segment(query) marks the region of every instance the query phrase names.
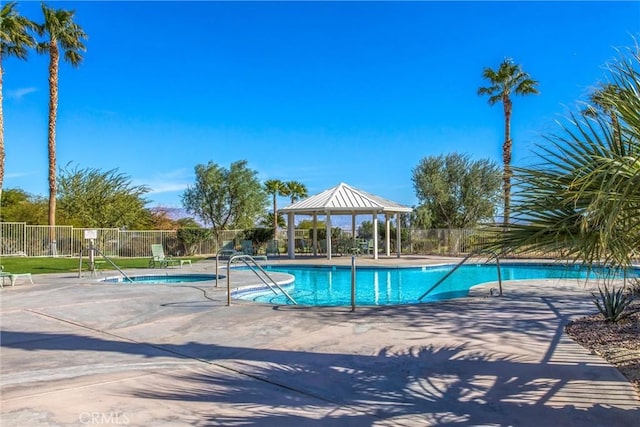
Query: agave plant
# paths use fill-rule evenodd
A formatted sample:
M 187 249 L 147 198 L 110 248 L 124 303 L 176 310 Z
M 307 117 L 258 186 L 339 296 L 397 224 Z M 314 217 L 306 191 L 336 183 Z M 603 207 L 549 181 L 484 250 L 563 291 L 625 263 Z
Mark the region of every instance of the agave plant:
M 633 300 L 633 297 L 629 294 L 624 292 L 624 288 L 616 289 L 614 285 L 610 290 L 606 285 L 599 288 L 599 296 L 592 294 L 594 303 L 598 309 L 600 313 L 604 316 L 607 321 L 618 322 L 631 314 L 631 310 L 626 310 Z
M 545 138 L 549 144 L 540 146 L 536 154 L 539 161 L 529 167 L 514 168 L 517 191 L 514 198 L 513 221 L 507 226 L 499 226 L 500 237 L 493 247 L 505 251 L 534 251 L 562 253 L 565 257 L 590 264 L 604 263 L 617 267 L 629 266 L 634 249 L 640 247 L 640 50 L 637 45 L 610 66 L 610 84 L 615 86 L 617 90 L 603 91 L 598 95 L 606 98 L 607 110 L 588 109 L 596 114 L 585 115 L 576 113 L 560 124 L 560 132 Z M 612 113 L 617 117 L 612 125 Z

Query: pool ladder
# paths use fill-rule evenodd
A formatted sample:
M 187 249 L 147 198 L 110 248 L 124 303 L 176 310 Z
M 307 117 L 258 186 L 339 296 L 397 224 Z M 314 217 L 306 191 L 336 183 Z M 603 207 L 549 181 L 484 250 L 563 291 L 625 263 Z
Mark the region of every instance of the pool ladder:
M 484 253 L 488 253 L 493 255 L 496 260 L 497 272 L 499 287 L 499 292 L 498 296 L 502 296 L 502 287 L 501 272 L 500 267 L 499 258 L 498 254 L 491 250 L 481 249 L 483 250 L 474 251 L 469 254 L 456 265 L 455 267 L 439 280 L 421 296 L 417 299 L 421 301 L 425 297 L 450 276 L 469 259 L 474 256 Z
M 297 302 L 273 279 L 257 262 L 254 257 L 244 254 L 236 254 L 229 257 L 227 264 L 227 306 L 231 306 L 231 289 L 230 284 L 231 268 L 231 263 L 236 260 L 241 261 L 272 291 L 277 295 L 278 293 L 275 288 L 277 288 L 288 300 L 297 305 Z M 270 284 L 265 278 L 266 276 L 272 284 Z M 217 277 L 217 270 L 216 275 Z

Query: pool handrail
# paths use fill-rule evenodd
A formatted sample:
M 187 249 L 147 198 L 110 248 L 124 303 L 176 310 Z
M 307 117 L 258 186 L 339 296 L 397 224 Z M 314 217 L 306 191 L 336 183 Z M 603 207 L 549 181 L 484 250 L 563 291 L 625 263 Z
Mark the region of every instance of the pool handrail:
M 230 256 L 227 265 L 227 306 L 231 305 L 230 275 L 232 261 L 239 260 L 243 261 L 256 276 L 270 289 L 276 294 L 277 294 L 276 290 L 253 268 L 257 267 L 273 284 L 279 290 L 294 304 L 297 305 L 297 303 L 272 277 L 258 264 L 253 256 L 240 253 Z M 252 262 L 254 266 L 251 266 L 248 261 Z
M 125 279 L 126 279 L 131 283 L 133 283 L 133 280 L 122 270 L 108 257 L 101 251 L 96 247 L 95 246 L 89 249 L 99 254 L 107 261 L 117 270 L 122 274 Z
M 218 287 L 218 272 L 220 256 L 222 255 L 230 257 L 230 256 L 243 254 L 244 253 L 233 250 L 227 249 L 223 247 L 224 248 L 221 248 L 216 252 L 215 263 L 216 278 L 216 282 L 215 286 Z
M 484 253 L 488 253 L 493 255 L 496 260 L 497 271 L 499 287 L 499 295 L 497 296 L 502 296 L 502 285 L 500 265 L 499 261 L 499 257 L 497 253 L 491 250 L 485 249 L 480 249 L 482 250 L 473 251 L 460 261 L 457 265 L 438 281 L 421 296 L 417 299 L 420 301 L 450 276 L 469 259 L 474 256 Z

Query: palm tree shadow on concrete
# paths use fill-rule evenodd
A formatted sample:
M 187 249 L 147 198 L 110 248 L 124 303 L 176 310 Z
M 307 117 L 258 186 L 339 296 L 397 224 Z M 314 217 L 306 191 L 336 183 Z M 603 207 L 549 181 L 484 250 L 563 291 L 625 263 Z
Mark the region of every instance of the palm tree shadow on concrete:
M 552 299 L 540 295 L 539 289 L 532 290 L 529 296 L 527 289 L 519 289 L 517 294 L 507 294 L 502 298 L 465 299 L 463 311 L 459 301 L 453 300 L 398 306 L 380 306 L 358 307 L 354 313 L 344 308 L 327 308 L 317 307 L 312 309 L 314 314 L 322 324 L 344 324 L 348 322 L 373 325 L 372 318 L 394 319 L 384 326 L 393 330 L 402 335 L 421 333 L 426 337 L 430 334 L 446 334 L 466 340 L 472 340 L 483 334 L 494 335 L 520 333 L 534 338 L 543 346 L 547 347 L 547 353 L 554 353 L 563 335 L 563 328 L 573 317 L 594 314 L 594 305 L 581 294 L 556 296 Z M 277 306 L 273 310 L 294 312 L 309 309 L 291 306 Z M 531 305 L 531 298 L 543 303 Z M 491 315 L 497 307 L 501 315 Z
M 631 425 L 629 420 L 640 413 L 638 409 L 623 409 L 583 402 L 573 405 L 554 401 L 555 394 L 575 378 L 556 377 L 552 370 L 547 378 L 537 378 L 538 367 L 533 364 L 471 351 L 462 345 L 447 347 L 415 347 L 397 351 L 386 348 L 376 355 L 349 355 L 269 350 L 256 350 L 244 356 L 243 361 L 221 361 L 213 364 L 228 369 L 228 375 L 219 371 L 178 374 L 171 377 L 171 386 L 161 390 L 134 389 L 130 392 L 137 397 L 160 400 L 214 403 L 211 412 L 199 413 L 200 425 L 254 425 L 258 426 L 305 425 L 370 425 L 383 421 L 412 423 L 416 425 L 540 425 L 540 420 L 553 420 L 560 425 L 589 425 L 595 421 L 617 420 L 618 425 Z M 238 410 L 247 412 L 245 417 L 237 416 Z
M 69 333 L 42 333 L 6 331 L 2 332 L 2 346 L 32 351 L 87 351 L 134 355 L 146 358 L 179 358 L 192 363 L 170 376 L 161 388 L 132 388 L 121 392 L 128 397 L 179 402 L 196 402 L 213 403 L 210 410 L 195 415 L 199 425 L 254 425 L 258 426 L 311 424 L 326 425 L 372 425 L 382 421 L 429 425 L 538 425 L 540 420 L 554 420 L 557 424 L 592 425 L 607 421 L 620 426 L 628 425 L 640 415 L 638 405 L 629 409 L 627 400 L 615 405 L 615 388 L 609 383 L 611 367 L 604 364 L 590 368 L 597 377 L 587 377 L 579 364 L 533 362 L 495 352 L 485 352 L 466 344 L 446 345 L 416 345 L 408 347 L 386 347 L 374 354 L 367 354 L 238 347 L 198 342 L 174 344 L 130 341 Z M 401 324 L 403 315 L 409 329 L 425 329 L 427 325 L 419 316 L 431 307 L 419 306 L 383 310 Z M 584 381 L 601 381 L 597 388 L 608 402 L 596 404 L 580 393 L 594 388 L 584 388 Z M 481 328 L 498 327 L 501 320 L 483 321 Z M 333 322 L 340 322 L 335 310 L 321 311 L 319 318 L 333 313 Z M 365 322 L 365 312 L 351 318 L 353 322 Z M 459 327 L 469 320 L 460 315 Z M 319 312 L 307 311 L 306 316 L 317 316 Z M 480 319 L 481 310 L 477 308 L 476 316 Z M 438 311 L 446 311 L 443 303 Z
M 451 302 L 394 307 L 361 307 L 354 314 L 343 308 L 319 308 L 275 307 L 271 310 L 284 313 L 260 324 L 264 327 L 284 321 L 294 323 L 303 318 L 324 326 L 314 332 L 323 333 L 327 328 L 346 327 L 355 332 L 381 336 L 395 345 L 384 347 L 352 345 L 353 351 L 333 351 L 321 340 L 295 342 L 295 349 L 282 349 L 277 339 L 287 337 L 288 327 L 270 343 L 249 347 L 238 344 L 221 344 L 214 324 L 206 339 L 173 343 L 147 340 L 133 341 L 121 336 L 65 333 L 2 331 L 2 347 L 38 352 L 36 357 L 80 351 L 101 352 L 100 361 L 112 356 L 117 364 L 122 354 L 151 359 L 176 359 L 179 370 L 166 374 L 160 386 L 152 388 L 145 382 L 132 388 L 119 388 L 118 392 L 127 398 L 183 403 L 198 425 L 367 425 L 391 423 L 414 425 L 540 425 L 542 421 L 552 421 L 556 425 L 598 425 L 605 422 L 619 426 L 632 425 L 640 414 L 639 405 L 620 396 L 615 369 L 605 363 L 585 366 L 580 357 L 564 353 L 558 359 L 557 348 L 562 338 L 562 327 L 570 315 L 579 314 L 589 306 L 581 295 L 550 299 L 537 295 L 537 305 L 521 295 L 490 300 L 467 301 L 464 306 Z M 500 339 L 529 333 L 538 349 L 533 353 L 524 350 L 523 354 L 544 355 L 537 359 L 501 351 L 499 340 L 494 348 L 473 344 L 477 335 L 492 332 Z M 435 337 L 450 337 L 435 344 Z M 82 353 L 64 361 L 81 359 Z M 186 406 L 191 401 L 205 404 Z M 205 408 L 194 414 L 194 408 Z

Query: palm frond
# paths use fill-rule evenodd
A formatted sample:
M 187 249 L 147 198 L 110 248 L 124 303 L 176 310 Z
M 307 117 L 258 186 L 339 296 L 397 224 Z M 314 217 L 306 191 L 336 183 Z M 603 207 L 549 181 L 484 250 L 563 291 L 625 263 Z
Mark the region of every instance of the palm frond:
M 492 246 L 505 251 L 518 251 L 533 250 L 560 253 L 567 257 L 591 263 L 605 262 L 618 266 L 627 266 L 634 251 L 640 247 L 640 71 L 640 52 L 636 46 L 629 56 L 611 65 L 611 81 L 615 88 L 599 93 L 599 102 L 608 108 L 592 109 L 589 114 L 572 114 L 564 121 L 559 123 L 560 132 L 545 137 L 546 145 L 537 146 L 537 162 L 533 166 L 513 168 L 515 187 L 519 190 L 514 194 L 513 223 L 496 227 L 499 237 Z

